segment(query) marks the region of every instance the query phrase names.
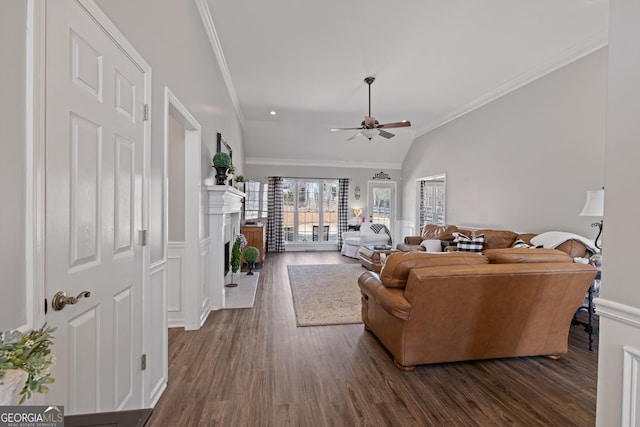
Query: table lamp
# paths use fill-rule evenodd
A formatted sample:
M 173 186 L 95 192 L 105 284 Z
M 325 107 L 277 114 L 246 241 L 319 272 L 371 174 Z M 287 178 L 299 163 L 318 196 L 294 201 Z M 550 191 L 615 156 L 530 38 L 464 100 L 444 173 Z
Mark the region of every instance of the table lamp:
M 604 188 L 599 190 L 588 190 L 585 204 L 581 213 L 580 216 L 586 216 L 603 217 L 604 213 Z M 597 248 L 601 250 L 601 246 L 597 243 L 601 235 L 603 227 L 603 218 L 599 222 L 595 222 L 590 225 L 593 227 L 598 227 L 599 231 L 594 243 Z

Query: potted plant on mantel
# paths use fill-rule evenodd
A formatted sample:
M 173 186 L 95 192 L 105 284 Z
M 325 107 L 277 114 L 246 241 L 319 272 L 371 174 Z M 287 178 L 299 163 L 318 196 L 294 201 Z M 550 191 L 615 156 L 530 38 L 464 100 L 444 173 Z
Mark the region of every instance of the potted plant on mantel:
M 51 351 L 54 328 L 45 324 L 41 328 L 24 333 L 19 330 L 0 332 L 0 406 L 17 404 L 21 404 L 31 397 L 33 392 L 42 393 L 49 393 L 46 384 L 52 384 L 55 378 L 51 377 L 50 368 L 55 362 L 55 358 Z
M 244 191 L 244 189 L 245 177 L 242 175 L 237 175 L 235 178 L 235 183 L 236 181 L 235 188 L 238 189 L 240 191 Z
M 224 185 L 227 178 L 227 172 L 231 164 L 231 160 L 230 156 L 226 153 L 222 152 L 217 152 L 213 157 L 212 161 L 213 165 L 216 170 L 216 185 Z

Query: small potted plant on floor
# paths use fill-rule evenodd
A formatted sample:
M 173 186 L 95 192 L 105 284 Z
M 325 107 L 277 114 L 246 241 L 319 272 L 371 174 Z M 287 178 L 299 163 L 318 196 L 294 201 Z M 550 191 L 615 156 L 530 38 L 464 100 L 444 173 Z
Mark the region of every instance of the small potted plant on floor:
M 0 332 L 0 406 L 17 404 L 20 395 L 19 404 L 24 403 L 34 392 L 41 393 L 49 393 L 46 385 L 55 382 L 51 376 L 50 369 L 55 362 L 55 358 L 51 351 L 54 328 L 46 325 L 38 329 L 23 333 L 19 330 Z
M 255 263 L 258 258 L 260 254 L 258 249 L 254 246 L 250 246 L 245 249 L 244 253 L 244 257 L 247 262 L 248 267 L 248 271 L 247 275 L 253 275 L 252 269 L 255 268 Z
M 216 170 L 216 185 L 224 185 L 227 178 L 227 172 L 231 165 L 231 160 L 230 156 L 226 153 L 222 152 L 217 152 L 214 156 L 212 160 L 213 165 Z
M 242 249 L 246 246 L 247 242 L 246 237 L 242 234 L 238 234 L 235 239 L 232 247 L 230 264 L 231 268 L 231 282 L 224 286 L 229 287 L 235 287 L 239 284 L 234 283 L 234 279 L 233 275 L 239 271 L 241 264 L 242 253 Z

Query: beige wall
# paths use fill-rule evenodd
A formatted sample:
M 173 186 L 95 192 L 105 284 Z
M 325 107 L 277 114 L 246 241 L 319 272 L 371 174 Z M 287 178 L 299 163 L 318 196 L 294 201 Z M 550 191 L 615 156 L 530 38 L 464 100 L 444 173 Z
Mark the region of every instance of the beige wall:
M 169 116 L 168 161 L 168 185 L 169 189 L 168 204 L 168 237 L 169 241 L 178 242 L 184 242 L 185 238 L 185 130 L 184 126 L 171 116 Z
M 152 123 L 151 140 L 150 227 L 151 262 L 161 261 L 164 255 L 162 246 L 163 178 L 163 119 L 164 87 L 168 86 L 171 91 L 202 126 L 203 151 L 203 173 L 210 173 L 211 158 L 216 149 L 216 133 L 222 133 L 233 149 L 234 163 L 242 173 L 244 162 L 244 148 L 243 133 L 210 43 L 203 25 L 193 25 L 193 22 L 201 22 L 195 1 L 155 0 L 97 0 L 96 2 L 152 68 L 153 78 L 151 117 Z M 143 26 L 138 22 L 145 17 L 149 17 Z
M 8 330 L 24 325 L 28 322 L 26 311 L 26 267 L 25 263 L 26 249 L 25 244 L 26 182 L 25 104 L 26 84 L 26 1 L 4 1 L 0 9 L 0 57 L 2 61 L 0 68 L 0 194 L 2 198 L 0 205 L 0 268 L 2 297 L 0 299 L 0 330 Z
M 605 212 L 603 238 L 603 267 L 600 300 L 595 301 L 600 317 L 600 334 L 598 360 L 597 426 L 640 425 L 640 409 L 637 397 L 640 392 L 637 367 L 640 362 L 640 286 L 638 282 L 638 254 L 630 248 L 629 244 L 640 231 L 640 170 L 638 163 L 640 156 L 640 51 L 637 46 L 640 35 L 640 8 L 637 0 L 610 0 L 609 71 L 605 188 Z
M 447 196 L 447 223 L 477 227 L 491 227 L 536 232 L 551 230 L 563 230 L 595 238 L 595 233 L 590 224 L 595 218 L 578 217 L 584 203 L 586 190 L 602 188 L 604 181 L 604 159 L 607 52 L 605 48 L 576 61 L 416 139 L 403 162 L 403 219 L 415 222 L 416 200 L 415 178 L 446 172 Z

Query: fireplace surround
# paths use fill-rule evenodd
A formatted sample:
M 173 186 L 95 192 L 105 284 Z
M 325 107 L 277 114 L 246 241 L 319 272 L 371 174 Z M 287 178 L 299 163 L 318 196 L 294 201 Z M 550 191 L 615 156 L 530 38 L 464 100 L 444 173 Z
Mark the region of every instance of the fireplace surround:
M 211 310 L 218 310 L 223 308 L 225 289 L 225 282 L 229 266 L 229 245 L 224 244 L 229 242 L 239 233 L 242 204 L 245 193 L 227 185 L 207 185 L 210 244 L 210 275 L 209 280 L 211 304 Z

